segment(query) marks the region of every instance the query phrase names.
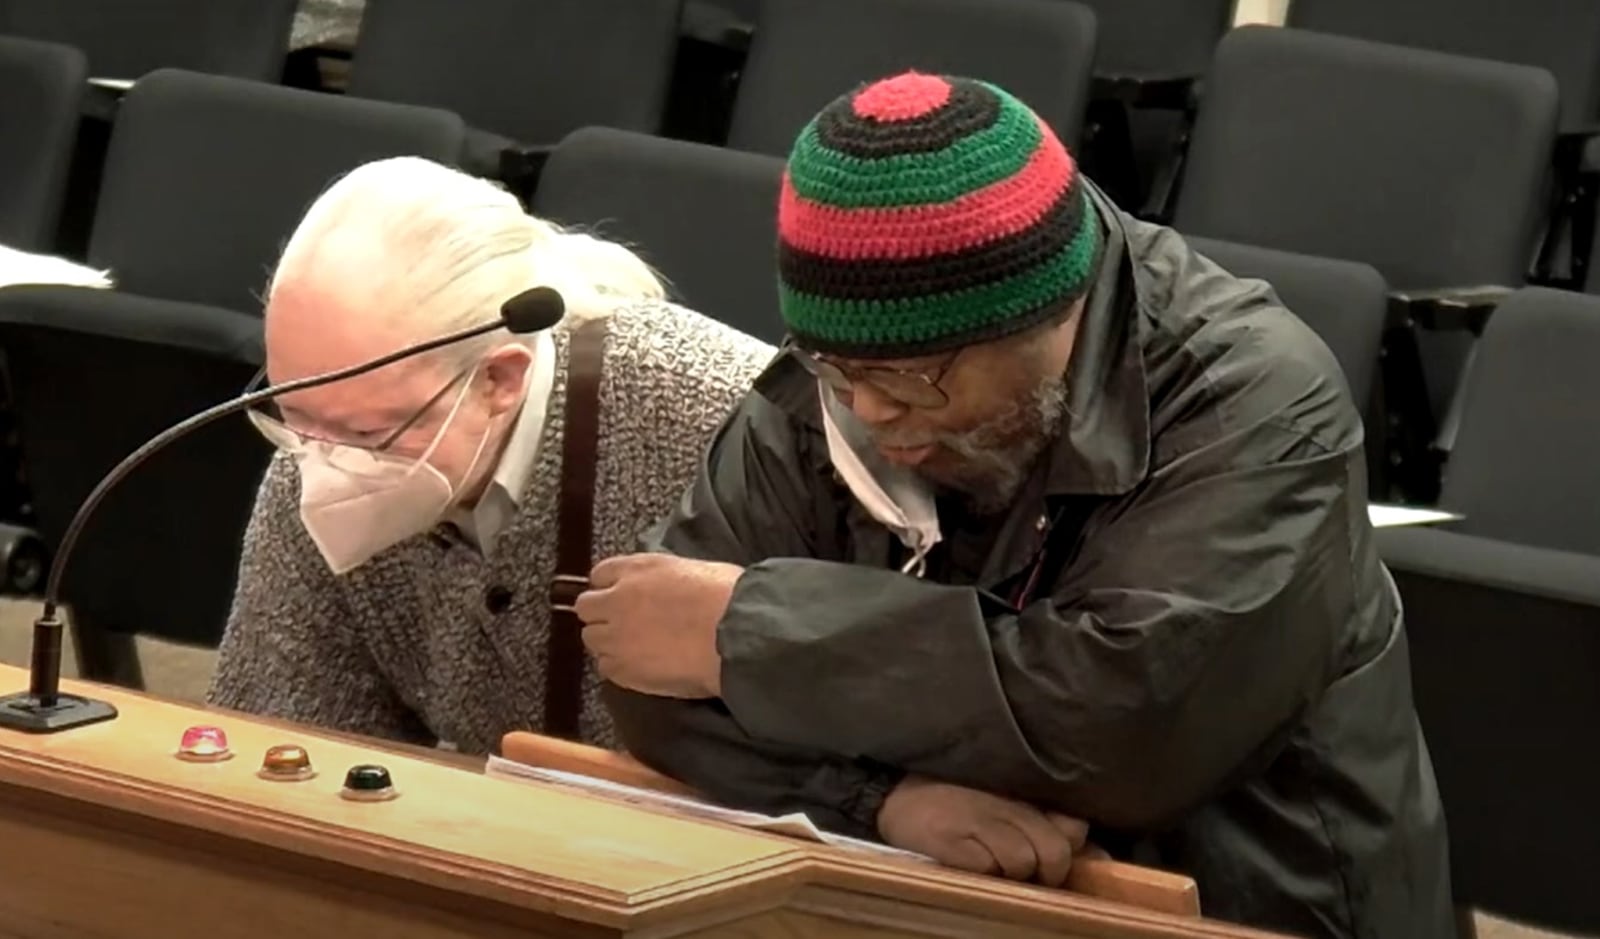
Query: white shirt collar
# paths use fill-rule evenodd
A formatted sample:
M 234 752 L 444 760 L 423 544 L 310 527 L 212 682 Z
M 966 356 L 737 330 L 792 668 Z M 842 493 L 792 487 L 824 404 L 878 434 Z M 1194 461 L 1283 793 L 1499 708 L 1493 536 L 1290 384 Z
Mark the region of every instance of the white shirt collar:
M 541 445 L 556 371 L 556 347 L 550 331 L 544 330 L 534 336 L 529 388 L 492 478 L 476 505 L 470 510 L 458 507 L 451 512 L 448 520 L 487 557 L 497 537 L 518 511 L 526 489 L 531 482 Z

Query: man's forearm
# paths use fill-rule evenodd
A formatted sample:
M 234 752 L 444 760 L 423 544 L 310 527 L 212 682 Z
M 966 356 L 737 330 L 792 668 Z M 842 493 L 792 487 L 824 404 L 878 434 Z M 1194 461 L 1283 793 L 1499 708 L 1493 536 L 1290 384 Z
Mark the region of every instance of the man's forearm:
M 737 722 L 759 738 L 850 755 L 865 755 L 897 766 L 931 755 L 964 736 L 992 734 L 1007 705 L 997 674 L 977 591 L 918 580 L 892 571 L 810 560 L 779 559 L 752 565 L 738 583 L 719 631 L 722 695 Z
M 1325 679 L 1325 641 L 1336 625 L 1269 580 L 1251 588 L 1256 596 L 1241 611 L 1181 595 L 1117 590 L 1084 591 L 1073 610 L 1043 600 L 1019 612 L 974 589 L 928 583 L 887 571 L 815 561 L 780 559 L 753 565 L 741 579 L 719 630 L 723 699 L 737 724 L 755 738 L 889 764 L 910 772 L 1087 817 L 1115 827 L 1141 828 L 1163 824 L 1215 791 L 1243 762 L 1265 758 Z M 1318 596 L 1324 587 L 1307 580 L 1305 596 Z
M 690 785 L 710 799 L 728 807 L 773 814 L 802 812 L 823 830 L 860 838 L 878 839 L 877 816 L 884 800 L 904 774 L 894 768 L 755 739 L 746 734 L 719 702 L 682 700 L 641 694 L 607 684 L 603 696 L 624 749 L 649 767 Z

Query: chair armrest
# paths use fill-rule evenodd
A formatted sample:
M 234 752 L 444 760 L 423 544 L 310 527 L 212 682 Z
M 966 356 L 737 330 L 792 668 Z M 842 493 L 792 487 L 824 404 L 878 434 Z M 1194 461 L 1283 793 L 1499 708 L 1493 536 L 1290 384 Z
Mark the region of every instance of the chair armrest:
M 1095 76 L 1092 81 L 1091 97 L 1097 100 L 1115 100 L 1131 108 L 1149 108 L 1182 111 L 1189 111 L 1195 106 L 1199 90 L 1200 78 L 1194 75 L 1142 75 L 1109 74 Z
M 532 195 L 541 172 L 555 150 L 555 144 L 509 144 L 498 151 L 498 169 L 493 173 L 494 177 L 503 183 L 527 205 L 531 205 Z
M 1560 131 L 1554 142 L 1553 161 L 1558 170 L 1569 173 L 1600 174 L 1600 124 Z
M 697 797 L 693 788 L 650 769 L 627 754 L 526 732 L 512 732 L 503 737 L 500 750 L 505 759 L 531 766 L 594 777 L 616 783 L 682 796 Z M 1198 890 L 1193 878 L 1104 858 L 1082 858 L 1074 862 L 1066 887 L 1070 891 L 1173 915 L 1195 917 L 1200 915 Z
M 233 359 L 248 365 L 261 365 L 265 362 L 262 317 L 224 308 L 132 294 L 119 289 L 55 285 L 16 285 L 0 287 L 0 323 L 17 323 L 93 333 L 120 339 L 182 348 Z M 209 321 L 203 330 L 196 325 L 202 319 Z
M 1529 546 L 1438 529 L 1418 528 L 1389 528 L 1376 531 L 1377 546 L 1384 561 L 1393 571 L 1482 586 L 1510 593 L 1593 607 L 1600 613 L 1600 557 Z
M 1553 205 L 1530 276 L 1530 281 L 1545 286 L 1581 291 L 1588 285 L 1594 243 L 1596 204 L 1600 194 L 1600 124 L 1561 131 L 1555 139 L 1551 161 L 1554 177 Z
M 697 794 L 691 787 L 651 769 L 625 753 L 526 732 L 512 732 L 503 737 L 501 749 L 505 758 L 525 765 L 588 776 L 624 785 L 677 795 L 693 797 Z
M 1480 285 L 1418 290 L 1394 291 L 1389 294 L 1389 311 L 1392 320 L 1415 323 L 1429 330 L 1467 330 L 1480 335 L 1493 311 L 1515 288 L 1495 285 Z
M 131 81 L 118 79 L 89 77 L 80 108 L 81 115 L 87 119 L 109 122 L 113 120 L 124 98 L 132 85 Z
M 680 23 L 680 36 L 690 40 L 722 47 L 735 52 L 743 53 L 748 51 L 754 34 L 754 24 L 732 11 L 724 9 L 714 4 L 689 0 L 684 5 Z

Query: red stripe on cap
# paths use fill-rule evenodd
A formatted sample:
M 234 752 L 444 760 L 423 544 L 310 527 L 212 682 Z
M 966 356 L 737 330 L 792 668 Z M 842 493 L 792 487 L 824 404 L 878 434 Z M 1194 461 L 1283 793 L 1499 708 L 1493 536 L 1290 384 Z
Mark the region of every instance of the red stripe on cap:
M 869 85 L 850 101 L 855 116 L 887 123 L 912 120 L 937 110 L 948 102 L 952 89 L 948 81 L 937 76 L 911 72 Z
M 1073 159 L 1053 133 L 1047 133 L 1021 172 L 946 203 L 885 208 L 840 208 L 805 199 L 797 193 L 787 172 L 783 176 L 778 217 L 779 235 L 794 248 L 835 259 L 912 259 L 957 252 L 1023 231 L 1040 220 L 1071 184 L 1076 170 Z

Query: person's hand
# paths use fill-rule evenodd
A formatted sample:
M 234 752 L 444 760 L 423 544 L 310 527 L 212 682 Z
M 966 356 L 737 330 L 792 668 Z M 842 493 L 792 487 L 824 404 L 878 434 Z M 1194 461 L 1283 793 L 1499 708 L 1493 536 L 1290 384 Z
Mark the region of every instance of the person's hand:
M 890 845 L 929 856 L 950 867 L 1058 887 L 1066 882 L 1075 856 L 1085 848 L 1089 828 L 1085 822 L 980 791 L 911 776 L 901 781 L 885 800 L 877 819 L 880 836 Z
M 731 564 L 695 560 L 657 554 L 638 554 L 608 558 L 591 570 L 589 589 L 579 596 L 573 608 L 585 625 L 582 638 L 601 675 L 614 684 L 643 693 L 682 698 L 719 697 L 721 662 L 716 646 L 716 631 L 743 568 Z

